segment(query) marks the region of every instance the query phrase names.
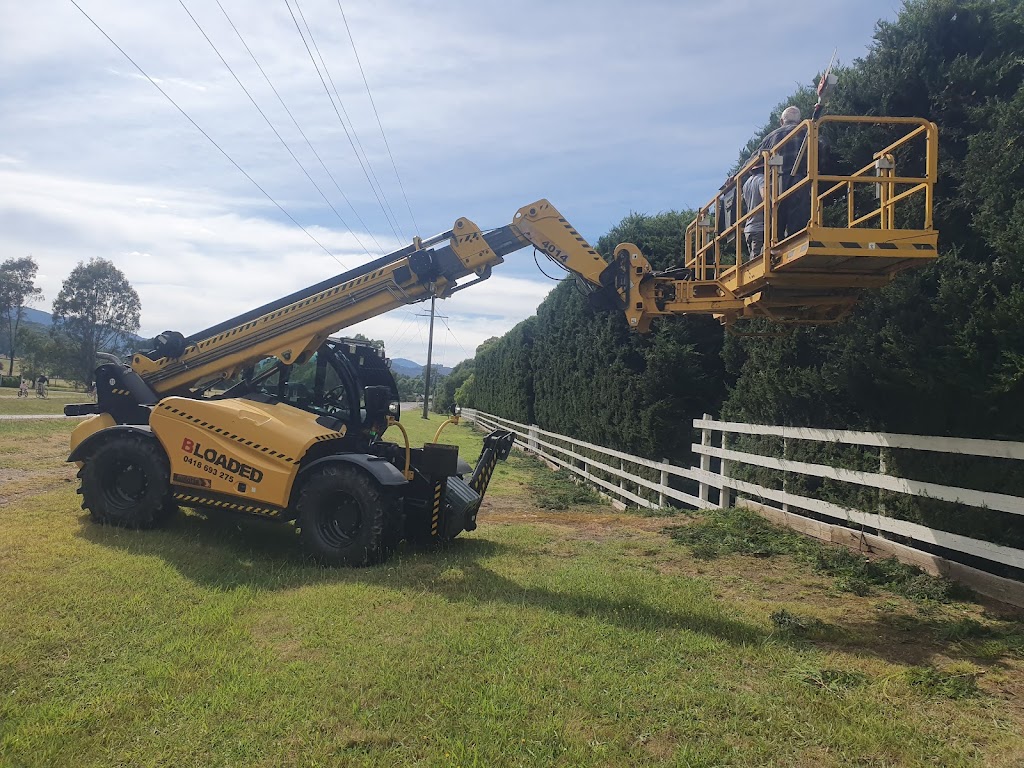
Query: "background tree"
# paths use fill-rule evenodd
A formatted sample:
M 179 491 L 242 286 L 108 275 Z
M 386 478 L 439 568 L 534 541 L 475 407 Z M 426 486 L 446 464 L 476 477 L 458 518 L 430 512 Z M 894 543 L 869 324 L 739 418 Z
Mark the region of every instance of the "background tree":
M 457 399 L 457 393 L 467 380 L 472 377 L 476 361 L 472 358 L 457 363 L 452 369 L 449 375 L 441 380 L 436 388 L 432 408 L 436 413 L 449 413 L 453 405 L 457 402 L 461 405 L 469 406 L 469 404 Z
M 375 348 L 380 349 L 385 346 L 385 341 L 378 339 L 371 339 L 363 334 L 361 333 L 356 333 L 351 338 L 355 340 L 363 342 L 375 347 Z
M 403 402 L 412 402 L 423 395 L 424 383 L 421 376 L 410 376 L 396 372 L 392 372 L 398 388 L 400 400 Z
M 3 325 L 3 332 L 6 338 L 10 361 L 8 375 L 13 376 L 13 368 L 19 334 L 19 329 L 24 318 L 26 307 L 42 298 L 42 290 L 34 285 L 38 267 L 32 256 L 21 258 L 9 259 L 0 264 L 0 321 Z
M 29 379 L 34 379 L 42 372 L 48 376 L 72 379 L 76 377 L 77 372 L 75 366 L 76 357 L 74 344 L 67 336 L 61 333 L 47 332 L 37 327 L 23 326 L 18 335 L 22 375 Z
M 463 383 L 456 389 L 454 396 L 454 402 L 461 406 L 472 408 L 475 407 L 475 398 L 474 394 L 475 390 L 475 378 L 474 374 L 470 373 Z
M 92 383 L 97 351 L 118 352 L 130 344 L 139 325 L 141 305 L 138 295 L 120 270 L 110 261 L 94 257 L 87 263 L 80 262 L 64 282 L 53 306 L 54 330 L 68 337 L 73 345 L 74 377 L 88 386 Z

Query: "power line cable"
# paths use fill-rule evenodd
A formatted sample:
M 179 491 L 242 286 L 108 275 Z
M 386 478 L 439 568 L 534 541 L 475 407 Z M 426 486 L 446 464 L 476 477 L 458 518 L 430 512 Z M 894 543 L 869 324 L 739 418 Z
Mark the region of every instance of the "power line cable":
M 382 199 L 376 188 L 371 180 L 367 166 L 360 155 L 352 136 L 331 93 L 320 67 L 317 63 L 312 50 L 307 42 L 294 12 L 291 7 L 289 0 L 284 0 L 298 32 L 308 53 L 320 80 L 335 112 L 367 181 L 380 206 L 383 213 L 396 238 L 400 240 L 405 240 L 399 234 L 394 224 L 389 216 Z M 315 41 L 310 31 L 310 39 L 316 48 Z M 302 12 L 296 0 L 296 7 Z M 330 75 L 327 71 L 327 78 L 330 79 Z M 307 31 L 310 30 L 307 23 Z M 326 72 L 326 65 L 324 63 L 324 68 Z M 318 48 L 316 53 L 320 54 Z
M 402 318 L 401 322 L 389 336 L 386 342 L 385 347 L 391 347 L 392 343 L 402 329 L 408 321 L 408 316 Z
M 253 105 L 298 166 L 313 185 L 330 208 L 368 256 L 372 256 L 314 179 L 273 124 L 237 75 L 233 69 L 182 0 L 178 0 L 181 6 L 206 40 Z M 343 268 L 348 268 L 339 261 Z
M 353 136 L 373 180 L 380 192 L 387 210 L 386 216 L 390 212 L 391 220 L 401 233 L 401 228 L 381 184 L 377 178 L 371 163 L 358 135 L 354 122 L 349 115 L 324 58 L 314 38 L 311 28 L 304 15 L 299 0 L 294 0 L 297 9 L 325 73 L 344 116 L 348 122 Z M 400 235 L 404 241 L 404 232 Z
M 414 232 L 418 232 L 419 228 L 414 215 L 394 158 L 383 128 L 382 123 L 371 92 L 351 31 L 340 0 L 338 0 L 338 5 L 355 57 L 361 75 L 386 148 L 413 224 Z
M 452 335 L 452 337 L 468 357 L 473 357 L 474 355 L 469 352 L 450 328 L 446 321 L 442 318 L 441 321 Z
M 342 262 L 286 210 L 247 172 L 165 91 L 159 85 L 143 68 L 132 59 L 75 0 L 69 0 L 76 8 L 170 103 L 238 170 L 294 224 L 298 227 L 315 243 L 326 253 L 338 262 L 343 268 L 348 269 Z
M 299 132 L 308 147 L 329 177 L 342 198 L 354 214 L 364 230 L 373 241 L 379 251 L 383 254 L 384 250 L 340 186 L 335 178 L 311 143 L 292 112 L 289 108 L 229 15 L 219 0 L 216 0 L 218 6 L 273 92 Z
M 401 333 L 396 332 L 393 336 L 394 338 L 391 344 L 397 347 L 402 342 L 412 329 L 416 322 L 417 315 L 407 310 L 400 310 L 406 313 L 407 318 L 403 321 L 404 329 Z M 413 322 L 407 322 L 412 317 Z M 398 326 L 401 330 L 402 325 Z
M 415 325 L 415 321 L 407 325 L 401 335 L 396 338 L 392 343 L 393 348 L 398 349 L 402 347 L 409 335 Z

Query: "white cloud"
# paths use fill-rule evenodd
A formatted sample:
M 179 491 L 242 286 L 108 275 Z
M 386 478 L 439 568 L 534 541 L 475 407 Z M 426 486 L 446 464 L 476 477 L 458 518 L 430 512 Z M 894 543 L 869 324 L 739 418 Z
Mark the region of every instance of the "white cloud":
M 45 274 L 52 276 L 41 284 L 47 298 L 55 296 L 62 280 L 78 262 L 96 256 L 111 259 L 137 288 L 143 301 L 143 332 L 150 333 L 169 328 L 196 330 L 368 260 L 359 250 L 350 234 L 315 226 L 310 231 L 340 259 L 340 264 L 322 251 L 297 228 L 257 215 L 244 216 L 233 211 L 241 202 L 206 194 L 116 185 L 0 170 L 0 213 L 8 252 L 33 254 Z

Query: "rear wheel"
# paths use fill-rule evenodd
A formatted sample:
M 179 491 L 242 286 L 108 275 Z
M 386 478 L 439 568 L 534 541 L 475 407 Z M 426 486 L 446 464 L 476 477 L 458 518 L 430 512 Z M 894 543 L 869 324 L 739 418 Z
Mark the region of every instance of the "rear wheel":
M 328 565 L 365 566 L 385 560 L 397 543 L 396 529 L 399 512 L 399 495 L 394 491 L 383 487 L 367 474 L 354 467 L 339 463 L 321 468 L 306 480 L 296 505 L 300 538 L 305 549 L 316 560 Z
M 161 447 L 155 439 L 137 433 L 108 438 L 85 460 L 78 475 L 81 480 L 80 492 L 83 498 L 82 509 L 87 509 L 95 522 L 122 527 L 140 529 L 156 527 L 164 522 L 175 510 L 169 484 L 169 464 Z

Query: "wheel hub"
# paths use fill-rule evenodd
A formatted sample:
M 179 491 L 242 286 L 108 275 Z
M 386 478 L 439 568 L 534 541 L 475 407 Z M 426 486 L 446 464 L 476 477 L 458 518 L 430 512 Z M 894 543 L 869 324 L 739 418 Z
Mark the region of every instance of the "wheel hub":
M 147 489 L 147 479 L 145 471 L 139 466 L 130 462 L 123 462 L 114 467 L 107 477 L 105 485 L 107 493 L 111 500 L 120 505 L 131 505 L 143 498 Z
M 334 546 L 338 547 L 350 544 L 358 534 L 362 525 L 362 516 L 358 505 L 353 497 L 348 494 L 338 493 L 325 498 L 318 515 L 318 527 L 322 536 Z

